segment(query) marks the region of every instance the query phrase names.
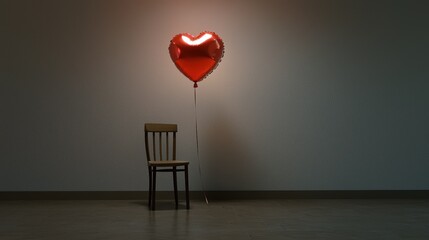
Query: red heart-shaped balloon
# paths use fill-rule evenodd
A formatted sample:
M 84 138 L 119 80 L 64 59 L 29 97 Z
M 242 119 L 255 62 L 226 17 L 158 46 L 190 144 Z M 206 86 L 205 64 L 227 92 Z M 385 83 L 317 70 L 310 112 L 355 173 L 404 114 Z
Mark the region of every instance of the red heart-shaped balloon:
M 194 87 L 197 87 L 197 83 L 203 79 L 215 69 L 223 56 L 224 49 L 224 45 L 220 37 L 213 32 L 202 32 L 196 37 L 187 33 L 178 34 L 170 42 L 169 50 L 170 56 L 177 68 L 187 77 L 194 82 Z

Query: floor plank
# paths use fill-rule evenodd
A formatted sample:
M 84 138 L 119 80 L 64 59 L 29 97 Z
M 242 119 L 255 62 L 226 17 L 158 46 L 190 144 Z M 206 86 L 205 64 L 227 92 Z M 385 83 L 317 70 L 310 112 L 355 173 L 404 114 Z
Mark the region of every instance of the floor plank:
M 208 205 L 204 202 L 192 201 L 190 210 L 186 210 L 182 201 L 179 210 L 175 210 L 173 201 L 157 201 L 157 211 L 149 211 L 145 201 L 127 200 L 57 201 L 0 201 L 0 239 L 5 240 L 49 239 L 62 240 L 74 239 L 85 240 L 101 239 L 105 240 L 162 239 L 206 239 L 235 239 L 239 240 L 268 239 L 385 239 L 393 240 L 400 239 L 429 239 L 429 199 L 410 200 L 381 199 L 375 200 L 354 199 L 344 200 L 339 199 L 331 200 L 303 200 L 295 199 L 293 200 L 256 200 L 212 201 Z

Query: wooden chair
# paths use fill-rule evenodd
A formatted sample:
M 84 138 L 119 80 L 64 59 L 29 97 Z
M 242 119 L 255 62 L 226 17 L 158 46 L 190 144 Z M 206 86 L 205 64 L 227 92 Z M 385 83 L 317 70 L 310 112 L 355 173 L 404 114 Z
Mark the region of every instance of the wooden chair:
M 184 172 L 185 178 L 186 204 L 187 209 L 190 209 L 189 196 L 188 171 L 188 161 L 184 161 L 176 160 L 176 142 L 177 124 L 171 124 L 147 123 L 145 126 L 145 145 L 149 174 L 149 209 L 155 210 L 156 177 L 156 172 L 172 172 L 173 174 L 174 193 L 176 210 L 178 207 L 177 174 L 177 172 Z

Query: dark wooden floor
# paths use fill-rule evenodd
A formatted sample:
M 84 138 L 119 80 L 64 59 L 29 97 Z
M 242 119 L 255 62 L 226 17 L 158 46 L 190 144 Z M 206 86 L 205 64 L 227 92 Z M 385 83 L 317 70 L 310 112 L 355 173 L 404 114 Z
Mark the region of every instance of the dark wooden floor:
M 63 240 L 74 239 L 85 240 L 100 239 L 105 240 L 182 239 L 195 240 L 226 239 L 313 239 L 386 239 L 390 240 L 403 239 L 429 239 L 429 199 L 409 200 L 380 199 L 376 200 L 336 200 L 256 200 L 224 201 L 210 202 L 209 206 L 203 202 L 191 201 L 191 210 L 186 210 L 182 202 L 180 210 L 175 210 L 173 201 L 159 201 L 155 212 L 148 210 L 145 201 L 126 200 L 106 201 L 0 201 L 0 240 L 36 239 L 51 240 Z

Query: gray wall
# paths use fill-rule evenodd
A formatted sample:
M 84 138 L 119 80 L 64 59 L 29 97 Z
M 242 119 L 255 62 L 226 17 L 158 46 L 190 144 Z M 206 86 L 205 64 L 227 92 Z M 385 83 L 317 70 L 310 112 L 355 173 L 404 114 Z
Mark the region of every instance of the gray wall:
M 195 131 L 192 84 L 173 65 L 167 51 L 169 41 L 176 33 L 185 32 L 196 34 L 204 30 L 216 31 L 225 41 L 225 57 L 218 67 L 198 88 L 198 116 L 202 175 L 207 190 L 314 190 L 429 189 L 429 66 L 429 21 L 427 1 L 190 1 L 41 1 L 1 1 L 1 30 L 0 45 L 1 57 L 0 108 L 0 191 L 147 190 L 147 172 L 144 154 L 143 123 L 148 122 L 170 122 L 179 124 L 179 157 L 191 160 L 190 177 L 192 190 L 202 189 L 195 152 Z M 159 189 L 171 189 L 171 176 L 162 176 Z

